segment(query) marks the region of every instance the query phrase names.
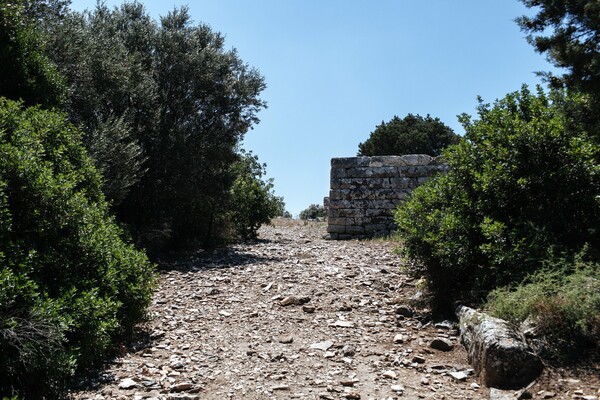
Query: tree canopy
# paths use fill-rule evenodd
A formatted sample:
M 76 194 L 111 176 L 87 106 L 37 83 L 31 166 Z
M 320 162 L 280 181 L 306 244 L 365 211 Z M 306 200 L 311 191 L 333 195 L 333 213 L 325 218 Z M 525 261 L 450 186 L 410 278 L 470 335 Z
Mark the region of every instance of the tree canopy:
M 426 154 L 437 157 L 445 147 L 458 142 L 459 138 L 452 129 L 439 120 L 428 115 L 424 118 L 419 115 L 408 114 L 405 118 L 401 119 L 395 115 L 389 122 L 383 122 L 373 131 L 365 142 L 359 144 L 358 156 L 398 155 L 409 154 Z
M 299 217 L 302 220 L 311 220 L 324 217 L 324 208 L 322 205 L 318 204 L 311 204 L 309 207 L 304 210 L 300 212 Z
M 71 93 L 67 106 L 71 121 L 84 125 L 86 144 L 105 178 L 105 191 L 120 219 L 130 225 L 139 238 L 157 237 L 168 238 L 169 245 L 214 241 L 228 214 L 227 206 L 236 171 L 229 167 L 240 159 L 237 150 L 245 133 L 258 121 L 257 113 L 267 105 L 258 97 L 265 87 L 263 76 L 240 59 L 235 49 L 226 50 L 223 36 L 204 24 L 192 24 L 187 8 L 176 9 L 156 22 L 151 19 L 141 3 L 132 2 L 113 9 L 101 4 L 92 11 L 84 13 L 70 13 L 61 24 L 55 25 L 49 43 L 49 53 L 69 82 Z
M 535 8 L 538 13 L 531 17 L 523 16 L 517 18 L 518 25 L 528 34 L 527 39 L 535 48 L 538 52 L 546 54 L 549 61 L 558 67 L 565 68 L 568 72 L 561 77 L 555 76 L 551 73 L 543 73 L 551 82 L 566 84 L 567 86 L 598 97 L 600 92 L 600 0 L 521 0 L 527 7 Z
M 0 3 L 0 61 L 0 95 L 10 99 L 22 100 L 28 105 L 34 105 L 39 104 L 45 107 L 61 106 L 66 97 L 66 86 L 63 78 L 44 52 L 44 41 L 32 20 L 26 13 L 26 9 L 19 1 L 11 3 L 4 2 Z

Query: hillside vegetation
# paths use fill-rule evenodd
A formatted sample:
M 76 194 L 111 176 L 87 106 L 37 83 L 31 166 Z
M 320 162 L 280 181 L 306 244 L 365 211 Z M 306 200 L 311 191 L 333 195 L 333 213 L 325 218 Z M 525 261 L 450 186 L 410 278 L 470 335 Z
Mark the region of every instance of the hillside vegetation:
M 0 397 L 14 395 L 35 398 L 60 396 L 74 376 L 100 363 L 131 339 L 134 326 L 147 319 L 147 309 L 155 284 L 154 267 L 144 252 L 156 257 L 177 250 L 209 246 L 255 236 L 259 226 L 284 210 L 283 200 L 274 195 L 272 182 L 263 180 L 266 166 L 240 148 L 242 137 L 258 119 L 255 114 L 266 105 L 258 96 L 265 86 L 261 75 L 242 61 L 234 50 L 226 50 L 223 36 L 204 25 L 193 25 L 185 8 L 174 10 L 156 23 L 140 3 L 130 2 L 112 10 L 102 4 L 87 13 L 70 12 L 67 1 L 43 0 L 0 2 L 0 277 Z
M 480 100 L 476 120 L 465 114 L 459 117 L 466 133 L 460 143 L 447 148 L 442 155 L 451 168 L 447 174 L 438 176 L 415 190 L 410 200 L 398 208 L 395 215 L 404 253 L 417 262 L 411 273 L 427 282 L 434 313 L 449 314 L 455 301 L 486 307 L 493 314 L 517 323 L 526 322 L 542 335 L 540 351 L 550 357 L 562 360 L 577 356 L 582 349 L 600 344 L 600 160 L 600 100 L 598 66 L 600 55 L 600 38 L 598 30 L 599 6 L 597 1 L 524 1 L 524 5 L 533 9 L 534 15 L 518 17 L 517 22 L 527 34 L 528 41 L 558 67 L 563 68 L 564 74 L 542 73 L 551 88 L 545 91 L 539 86 L 533 94 L 526 85 L 489 105 Z

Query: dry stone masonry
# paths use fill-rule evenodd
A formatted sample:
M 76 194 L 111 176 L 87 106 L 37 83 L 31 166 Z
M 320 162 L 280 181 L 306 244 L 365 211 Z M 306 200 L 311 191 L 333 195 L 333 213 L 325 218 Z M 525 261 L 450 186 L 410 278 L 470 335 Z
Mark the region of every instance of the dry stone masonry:
M 331 169 L 330 192 L 327 210 L 328 225 L 327 230 L 329 239 L 357 239 L 388 234 L 395 229 L 393 211 L 397 205 L 406 199 L 413 189 L 437 173 L 447 171 L 448 167 L 441 159 L 421 154 L 412 155 L 339 158 L 331 159 Z

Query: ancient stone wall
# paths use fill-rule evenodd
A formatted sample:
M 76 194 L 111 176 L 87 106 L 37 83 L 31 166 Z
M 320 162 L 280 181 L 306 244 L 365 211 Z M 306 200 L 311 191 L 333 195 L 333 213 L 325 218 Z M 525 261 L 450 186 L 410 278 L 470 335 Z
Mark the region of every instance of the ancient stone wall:
M 395 229 L 393 211 L 399 203 L 406 199 L 412 190 L 437 173 L 447 171 L 448 166 L 439 159 L 426 155 L 404 155 L 402 156 L 388 156 L 335 158 L 331 159 L 331 175 L 329 201 L 327 213 L 328 225 L 327 230 L 329 239 L 345 239 L 362 238 L 388 234 Z

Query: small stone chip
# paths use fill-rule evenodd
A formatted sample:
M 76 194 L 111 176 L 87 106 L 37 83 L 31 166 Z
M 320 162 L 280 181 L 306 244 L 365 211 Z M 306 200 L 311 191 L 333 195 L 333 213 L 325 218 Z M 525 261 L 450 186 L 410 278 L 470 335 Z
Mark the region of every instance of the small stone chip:
M 185 383 L 182 383 L 171 386 L 170 390 L 173 392 L 180 392 L 189 390 L 193 388 L 193 384 L 188 382 L 183 382 Z
M 391 379 L 395 379 L 397 378 L 397 374 L 393 371 L 389 370 L 388 371 L 384 371 L 382 374 L 383 377 Z
M 312 349 L 322 350 L 325 351 L 329 349 L 329 348 L 333 346 L 333 342 L 328 340 L 329 341 L 325 341 L 311 344 L 310 347 Z
M 279 338 L 278 341 L 283 344 L 289 344 L 293 343 L 293 337 L 291 336 L 283 336 Z
M 339 327 L 353 328 L 355 326 L 353 322 L 349 321 L 341 320 L 339 320 L 331 324 L 330 325 L 330 326 Z
M 445 338 L 437 337 L 438 338 L 434 338 L 430 344 L 430 347 L 434 349 L 447 352 L 453 350 L 454 346 L 454 345 L 451 340 Z
M 399 393 L 401 393 L 405 391 L 405 390 L 404 386 L 400 385 L 393 385 L 390 387 L 392 391 Z
M 459 372 L 449 372 L 448 374 L 453 378 L 458 381 L 464 381 L 467 379 L 468 375 L 468 374 L 462 371 L 457 371 Z
M 118 387 L 121 389 L 130 390 L 128 389 L 133 389 L 138 387 L 138 383 L 132 379 L 130 378 L 125 378 L 119 383 Z
M 398 334 L 396 335 L 395 335 L 393 340 L 395 344 L 396 343 L 404 343 L 406 340 L 405 336 L 402 334 Z
M 310 313 L 308 314 L 314 313 L 316 308 L 314 306 L 308 305 L 303 305 L 302 310 L 306 313 Z
M 415 355 L 412 359 L 412 362 L 415 363 L 422 364 L 426 362 L 426 359 L 423 357 L 419 355 Z

